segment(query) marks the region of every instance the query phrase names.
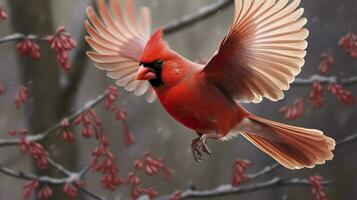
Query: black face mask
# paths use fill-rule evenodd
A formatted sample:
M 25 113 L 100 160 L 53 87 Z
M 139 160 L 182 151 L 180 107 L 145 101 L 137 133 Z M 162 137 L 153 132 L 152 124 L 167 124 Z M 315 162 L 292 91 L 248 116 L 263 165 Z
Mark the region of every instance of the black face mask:
M 140 63 L 141 66 L 142 64 L 145 68 L 149 68 L 153 73 L 155 73 L 156 78 L 154 79 L 149 80 L 150 84 L 154 87 L 158 87 L 164 84 L 162 80 L 162 74 L 163 60 L 159 59 L 151 63 Z

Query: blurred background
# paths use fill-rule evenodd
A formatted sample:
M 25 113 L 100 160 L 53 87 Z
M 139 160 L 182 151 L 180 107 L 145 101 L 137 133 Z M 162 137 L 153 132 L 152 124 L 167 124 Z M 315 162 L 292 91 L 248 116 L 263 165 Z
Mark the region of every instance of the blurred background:
M 198 189 L 210 189 L 224 183 L 230 183 L 233 163 L 237 159 L 246 159 L 252 162 L 250 172 L 258 171 L 264 166 L 275 163 L 272 159 L 241 137 L 225 142 L 209 142 L 214 154 L 212 158 L 207 158 L 201 163 L 194 162 L 190 148 L 190 142 L 195 136 L 193 132 L 174 121 L 163 109 L 158 102 L 147 104 L 144 97 L 137 97 L 120 88 L 119 104 L 127 110 L 131 132 L 135 135 L 136 145 L 126 149 L 123 140 L 121 124 L 117 122 L 99 106 L 97 110 L 104 121 L 105 132 L 109 134 L 111 146 L 120 167 L 120 173 L 124 178 L 132 168 L 132 163 L 148 150 L 163 158 L 174 171 L 172 179 L 165 183 L 160 176 L 147 178 L 143 176 L 144 186 L 153 186 L 162 194 L 168 194 L 178 189 L 182 190 L 194 186 Z M 66 96 L 62 95 L 60 86 L 66 82 L 66 76 L 59 68 L 54 54 L 45 42 L 40 42 L 42 59 L 38 61 L 19 56 L 15 42 L 0 45 L 0 79 L 6 86 L 6 93 L 0 97 L 0 138 L 9 138 L 8 130 L 27 128 L 32 132 L 43 131 L 50 127 L 68 114 L 80 108 L 88 101 L 104 91 L 109 84 L 114 84 L 113 80 L 106 78 L 104 73 L 96 69 L 84 54 L 78 56 L 75 49 L 71 55 L 75 60 L 71 60 L 74 70 L 81 69 L 79 74 L 75 77 L 78 87 L 70 88 Z M 301 0 L 308 22 L 307 27 L 310 31 L 308 52 L 303 70 L 299 77 L 306 78 L 318 72 L 320 53 L 331 50 L 336 62 L 329 74 L 344 78 L 357 75 L 357 61 L 344 53 L 337 44 L 340 38 L 350 30 L 357 32 L 357 0 Z M 71 33 L 82 49 L 86 6 L 92 3 L 88 0 L 34 0 L 30 1 L 20 0 L 0 0 L 0 4 L 9 14 L 8 19 L 0 23 L 0 38 L 16 32 L 45 36 L 54 33 L 57 27 L 63 25 Z M 351 144 L 335 150 L 335 158 L 325 165 L 310 169 L 291 171 L 281 168 L 274 173 L 275 176 L 305 178 L 317 174 L 334 183 L 326 189 L 330 200 L 348 200 L 357 199 L 357 163 L 356 159 L 357 145 Z M 216 49 L 219 42 L 226 32 L 232 20 L 233 10 L 232 5 L 210 18 L 165 37 L 173 49 L 192 60 L 209 58 Z M 300 119 L 286 123 L 320 129 L 337 140 L 357 132 L 357 105 L 345 106 L 330 94 L 325 94 L 326 103 L 322 109 L 314 110 L 308 105 L 305 115 Z M 137 4 L 149 6 L 152 10 L 154 27 L 158 27 L 188 14 L 192 14 L 205 5 L 215 3 L 217 0 L 136 0 Z M 95 144 L 78 136 L 74 145 L 69 145 L 59 141 L 57 137 L 52 137 L 44 143 L 54 159 L 70 169 L 79 170 L 90 161 L 90 154 Z M 310 188 L 297 186 L 276 188 L 235 196 L 223 197 L 219 199 L 278 200 L 285 196 L 290 200 L 312 199 Z M 265 100 L 260 104 L 244 104 L 249 111 L 273 120 L 286 122 L 283 116 L 277 112 L 280 107 L 291 103 L 296 99 L 307 95 L 310 91 L 310 87 L 292 87 L 286 94 L 286 99 L 275 103 Z M 0 148 L 0 165 L 23 171 L 33 171 L 33 164 L 28 157 L 20 153 L 17 147 Z M 22 199 L 24 181 L 0 174 L 0 199 Z M 85 177 L 86 184 L 110 199 L 130 199 L 130 189 L 124 186 L 113 192 L 103 190 L 98 176 L 89 174 Z M 23 109 L 16 109 L 13 103 L 17 90 L 22 85 L 28 86 L 31 99 Z M 347 88 L 357 96 L 357 85 Z M 59 196 L 53 199 L 66 199 Z M 89 198 L 81 195 L 81 199 Z

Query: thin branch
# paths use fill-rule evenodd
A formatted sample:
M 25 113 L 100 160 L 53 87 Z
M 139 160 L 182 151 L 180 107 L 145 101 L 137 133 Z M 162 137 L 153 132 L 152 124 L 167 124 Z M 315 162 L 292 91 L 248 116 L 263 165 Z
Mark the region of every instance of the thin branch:
M 34 174 L 30 173 L 20 172 L 15 171 L 9 168 L 4 167 L 0 166 L 0 172 L 9 176 L 11 176 L 17 178 L 27 180 L 36 180 L 40 182 L 45 184 L 56 185 L 63 185 L 68 183 L 72 183 L 77 180 L 76 177 L 81 177 L 83 173 L 83 171 L 82 171 L 78 173 L 72 173 L 66 178 L 56 178 L 45 176 L 38 176 Z M 98 194 L 92 191 L 92 190 L 85 186 L 80 186 L 80 190 L 81 190 L 89 196 L 93 198 L 94 199 L 101 200 L 105 200 L 107 199 Z
M 70 121 L 72 121 L 80 115 L 88 110 L 88 109 L 93 108 L 105 99 L 107 95 L 104 93 L 105 94 L 101 94 L 94 99 L 87 102 L 84 107 L 66 118 Z M 45 139 L 48 135 L 49 134 L 60 129 L 61 128 L 61 124 L 62 122 L 60 121 L 52 127 L 42 133 L 32 134 L 28 136 L 25 137 L 26 140 L 32 142 L 37 142 Z M 19 145 L 22 140 L 22 138 L 16 138 L 12 139 L 6 139 L 0 140 L 0 147 L 7 146 Z
M 21 179 L 28 180 L 37 180 L 43 183 L 46 183 L 55 185 L 59 185 L 67 183 L 69 179 L 67 178 L 54 178 L 46 176 L 38 176 L 34 174 L 30 173 L 23 172 L 19 172 L 12 169 L 1 166 L 0 167 L 0 172 L 9 176 L 10 176 Z
M 294 185 L 295 186 L 299 185 L 302 186 L 310 186 L 311 185 L 309 180 L 305 179 L 298 179 L 284 180 L 278 177 L 277 177 L 267 181 L 258 183 L 245 186 L 237 187 L 233 187 L 230 185 L 224 185 L 219 187 L 215 190 L 199 191 L 194 191 L 188 190 L 183 192 L 181 196 L 181 199 L 195 198 L 214 197 L 218 197 L 230 195 L 234 194 L 238 194 L 252 192 L 259 190 L 275 187 L 290 186 Z M 322 183 L 325 185 L 331 184 L 331 182 L 327 181 L 326 181 Z
M 49 163 L 49 164 L 55 168 L 64 175 L 69 176 L 71 175 L 71 172 L 63 167 L 63 166 L 57 163 L 50 158 L 47 158 L 47 160 Z
M 27 180 L 37 180 L 43 183 L 46 183 L 55 185 L 59 185 L 67 183 L 71 183 L 81 179 L 85 174 L 88 170 L 88 166 L 79 172 L 71 172 L 59 164 L 49 158 L 48 159 L 49 163 L 55 168 L 65 175 L 68 178 L 54 178 L 46 176 L 39 176 L 31 173 L 23 172 L 19 172 L 12 169 L 6 167 L 0 166 L 0 172 L 1 172 L 9 176 Z
M 81 188 L 80 186 L 80 190 L 87 194 L 89 196 L 95 199 L 100 200 L 106 200 L 106 198 L 96 193 L 87 187 L 86 186 L 82 186 Z
M 167 35 L 168 34 L 179 31 L 180 30 L 188 27 L 202 20 L 206 19 L 211 16 L 212 16 L 223 9 L 229 7 L 229 6 L 234 4 L 234 0 L 218 0 L 217 2 L 210 5 L 204 6 L 198 10 L 195 14 L 185 16 L 180 19 L 171 22 L 164 27 L 164 31 Z
M 46 38 L 31 34 L 30 35 L 26 35 L 21 33 L 16 33 L 0 38 L 0 44 L 8 42 L 19 41 L 26 38 L 33 40 L 46 40 Z
M 247 177 L 249 180 L 257 179 L 270 173 L 275 171 L 277 169 L 281 167 L 281 165 L 277 163 L 273 164 L 274 165 L 264 167 L 262 170 L 254 174 L 248 174 Z
M 336 147 L 342 146 L 348 144 L 357 140 L 357 133 L 355 134 L 350 135 L 336 143 Z
M 213 198 L 237 194 L 252 192 L 264 189 L 287 186 L 311 186 L 310 181 L 306 179 L 298 179 L 284 180 L 278 177 L 277 177 L 267 181 L 261 182 L 253 184 L 237 187 L 233 187 L 229 184 L 223 185 L 211 190 L 198 191 L 188 190 L 182 192 L 180 198 L 181 200 L 185 199 L 206 198 Z M 166 200 L 170 199 L 170 196 L 159 197 L 158 200 Z M 324 181 L 322 185 L 328 185 L 332 183 L 328 181 Z M 145 200 L 144 196 L 141 200 Z
M 63 185 L 69 183 L 73 183 L 79 180 L 81 180 L 85 173 L 88 171 L 89 167 L 84 168 L 84 169 L 77 173 L 71 172 L 64 168 L 64 167 L 57 163 L 52 160 L 48 159 L 49 163 L 65 175 L 66 175 L 66 178 L 56 178 L 45 176 L 39 176 L 31 173 L 15 171 L 15 170 L 1 166 L 0 167 L 0 172 L 6 175 L 17 178 L 25 180 L 36 180 L 40 182 L 45 184 L 56 185 Z M 94 199 L 101 200 L 105 200 L 107 199 L 98 194 L 94 192 L 86 186 L 80 186 L 79 188 L 86 194 Z
M 73 173 L 66 169 L 61 165 L 52 160 L 53 159 L 48 158 L 47 160 L 48 160 L 50 164 L 63 174 L 68 176 L 69 181 L 74 182 L 74 181 L 82 179 L 83 176 L 89 171 L 90 167 L 91 166 L 88 166 L 83 169 L 79 172 L 77 173 Z M 80 185 L 82 186 L 79 186 L 80 190 L 87 194 L 89 196 L 95 199 L 100 200 L 106 200 L 106 198 L 102 196 L 91 190 L 91 189 L 84 185 Z
M 298 78 L 293 82 L 292 86 L 310 86 L 313 82 L 318 81 L 323 84 L 337 83 L 342 85 L 345 86 L 350 86 L 357 83 L 357 76 L 353 76 L 348 78 L 339 78 L 335 76 L 327 77 L 319 75 L 313 75 L 306 79 L 302 78 Z

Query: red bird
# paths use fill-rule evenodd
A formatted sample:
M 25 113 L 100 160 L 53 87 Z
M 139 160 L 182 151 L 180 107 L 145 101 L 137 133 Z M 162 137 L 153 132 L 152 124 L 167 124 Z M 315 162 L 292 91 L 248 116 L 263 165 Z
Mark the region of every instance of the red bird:
M 306 18 L 302 18 L 303 8 L 298 8 L 301 0 L 235 0 L 235 14 L 233 24 L 221 43 L 217 52 L 205 66 L 188 60 L 171 49 L 163 39 L 163 30 L 159 29 L 150 36 L 150 10 L 146 8 L 141 8 L 141 18 L 136 18 L 134 0 L 125 0 L 126 8 L 122 9 L 118 0 L 110 0 L 110 10 L 103 0 L 97 0 L 101 20 L 96 14 L 93 8 L 89 7 L 87 12 L 90 22 L 86 21 L 86 26 L 90 36 L 85 38 L 96 52 L 88 52 L 88 56 L 95 62 L 98 68 L 107 71 L 108 76 L 117 80 L 117 84 L 139 96 L 147 92 L 147 99 L 150 103 L 157 97 L 169 114 L 179 122 L 193 130 L 198 134 L 198 138 L 193 140 L 191 146 L 193 155 L 196 161 L 201 161 L 203 152 L 212 155 L 207 145 L 207 139 L 224 140 L 240 134 L 284 166 L 290 169 L 297 169 L 305 167 L 311 168 L 333 158 L 332 150 L 335 146 L 335 140 L 326 136 L 319 130 L 296 127 L 272 121 L 253 115 L 241 106 L 241 102 L 248 102 L 259 103 L 265 97 L 273 101 L 283 99 L 283 90 L 288 90 L 296 75 L 300 73 L 306 53 L 308 31 L 302 27 L 307 23 Z

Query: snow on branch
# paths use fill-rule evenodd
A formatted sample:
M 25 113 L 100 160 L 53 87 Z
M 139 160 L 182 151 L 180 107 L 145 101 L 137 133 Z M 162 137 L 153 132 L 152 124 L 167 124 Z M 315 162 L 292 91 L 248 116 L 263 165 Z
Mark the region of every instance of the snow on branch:
M 43 184 L 56 185 L 75 184 L 81 182 L 81 180 L 86 173 L 89 169 L 89 167 L 87 167 L 83 169 L 79 172 L 71 172 L 59 164 L 52 160 L 48 158 L 48 160 L 51 166 L 52 166 L 60 172 L 66 177 L 62 178 L 57 178 L 46 176 L 41 176 L 26 172 L 18 171 L 14 170 L 10 168 L 4 167 L 0 165 L 0 172 L 8 176 L 15 177 L 15 178 L 27 180 L 31 182 L 37 182 Z M 89 196 L 90 196 L 94 199 L 100 200 L 104 200 L 107 199 L 94 192 L 86 186 L 82 185 L 83 184 L 78 184 L 80 190 L 81 190 Z
M 316 81 L 320 82 L 321 84 L 325 84 L 336 83 L 345 86 L 350 86 L 357 83 L 357 76 L 353 76 L 348 78 L 339 78 L 335 76 L 326 77 L 326 76 L 317 75 L 313 75 L 308 78 L 297 78 L 292 84 L 292 86 L 310 86 Z
M 28 39 L 35 40 L 40 40 L 44 41 L 46 40 L 43 36 L 43 38 L 36 35 L 31 35 L 33 34 L 27 35 L 20 33 L 16 33 L 0 38 L 0 44 L 8 42 L 19 41 L 26 38 Z
M 230 185 L 222 185 L 214 189 L 210 190 L 197 191 L 191 190 L 186 190 L 181 193 L 180 200 L 188 199 L 201 198 L 207 198 L 220 197 L 230 195 L 235 195 L 239 194 L 252 192 L 264 189 L 287 186 L 306 186 L 310 187 L 310 181 L 307 179 L 296 179 L 298 178 L 288 180 L 284 180 L 278 177 L 273 178 L 273 179 L 252 184 L 237 187 L 233 187 Z M 156 200 L 169 200 L 171 196 L 165 196 L 164 197 L 160 197 Z M 328 181 L 324 181 L 323 184 L 324 186 L 332 183 Z M 145 200 L 146 198 L 145 196 L 139 200 Z

